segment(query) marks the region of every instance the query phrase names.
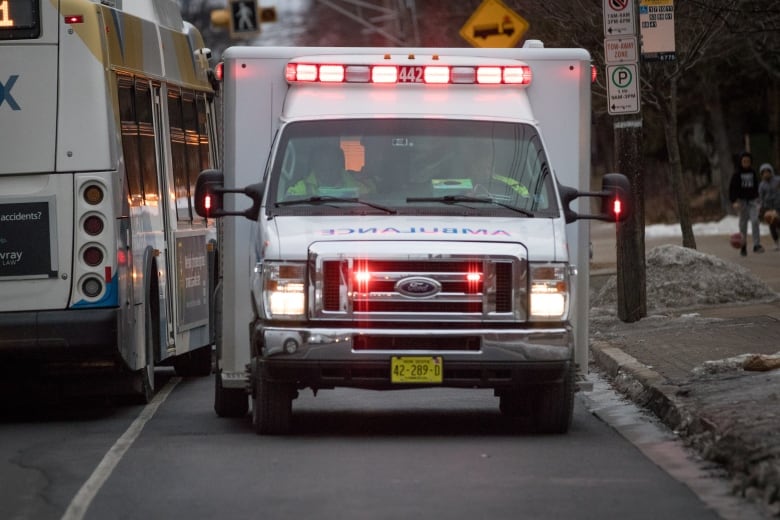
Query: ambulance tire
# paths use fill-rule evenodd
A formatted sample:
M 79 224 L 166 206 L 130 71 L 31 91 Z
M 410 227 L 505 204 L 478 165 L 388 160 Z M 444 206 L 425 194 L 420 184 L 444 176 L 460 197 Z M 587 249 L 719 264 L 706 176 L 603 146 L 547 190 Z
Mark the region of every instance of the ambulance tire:
M 527 416 L 529 411 L 528 405 L 529 405 L 528 397 L 522 388 L 513 388 L 510 390 L 506 391 L 499 396 L 499 409 L 502 415 L 513 418 Z
M 532 419 L 535 432 L 547 434 L 563 434 L 569 431 L 572 419 L 574 403 L 575 383 L 574 378 L 575 372 L 571 364 L 567 369 L 562 381 L 556 384 L 540 386 L 534 390 L 532 405 Z
M 257 363 L 253 360 L 252 367 L 252 422 L 255 432 L 259 435 L 282 435 L 290 432 L 292 424 L 292 402 L 295 392 L 293 387 L 289 384 L 269 381 L 264 378 L 257 367 Z
M 215 389 L 214 410 L 219 417 L 228 418 L 245 417 L 248 412 L 248 393 L 243 389 L 223 388 L 221 375 L 218 370 L 215 375 Z

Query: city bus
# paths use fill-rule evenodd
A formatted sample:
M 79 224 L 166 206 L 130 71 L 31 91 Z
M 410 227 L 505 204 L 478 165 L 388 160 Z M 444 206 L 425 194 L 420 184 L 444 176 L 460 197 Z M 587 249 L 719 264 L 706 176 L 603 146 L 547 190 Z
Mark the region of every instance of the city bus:
M 5 381 L 10 374 L 31 382 L 51 380 L 104 393 L 130 395 L 147 402 L 154 394 L 154 367 L 172 365 L 181 376 L 208 375 L 211 371 L 213 326 L 212 301 L 217 257 L 215 224 L 194 213 L 192 196 L 199 171 L 218 166 L 215 79 L 201 33 L 183 18 L 175 0 L 0 0 L 0 279 L 0 377 Z

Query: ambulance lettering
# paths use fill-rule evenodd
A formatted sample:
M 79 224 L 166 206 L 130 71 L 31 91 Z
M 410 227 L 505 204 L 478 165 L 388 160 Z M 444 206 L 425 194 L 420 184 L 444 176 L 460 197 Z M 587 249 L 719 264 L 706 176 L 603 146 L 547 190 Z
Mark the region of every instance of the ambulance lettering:
M 335 236 L 359 234 L 396 235 L 421 234 L 434 235 L 450 234 L 465 235 L 498 236 L 512 236 L 508 231 L 501 229 L 490 230 L 482 228 L 478 229 L 464 228 L 441 228 L 435 227 L 431 228 L 421 227 L 399 228 L 375 228 L 330 228 L 320 230 L 320 235 L 325 236 Z

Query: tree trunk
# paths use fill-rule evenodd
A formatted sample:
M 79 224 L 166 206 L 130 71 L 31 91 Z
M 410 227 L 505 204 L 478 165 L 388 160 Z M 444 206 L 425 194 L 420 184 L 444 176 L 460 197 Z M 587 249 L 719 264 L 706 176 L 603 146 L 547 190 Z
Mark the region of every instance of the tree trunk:
M 678 137 L 677 116 L 677 78 L 673 75 L 670 79 L 670 95 L 669 102 L 666 108 L 665 135 L 670 166 L 670 183 L 676 198 L 678 216 L 682 233 L 682 246 L 688 248 L 697 249 L 690 216 L 688 185 L 685 181 L 682 170 Z
M 717 163 L 711 162 L 711 167 L 713 171 L 713 182 L 719 189 L 721 209 L 727 213 L 732 212 L 728 191 L 730 177 L 733 169 L 732 152 L 729 143 L 728 131 L 724 115 L 722 102 L 717 82 L 711 82 L 712 88 L 706 90 L 709 95 L 705 102 L 705 106 L 709 115 L 714 140 L 715 152 Z

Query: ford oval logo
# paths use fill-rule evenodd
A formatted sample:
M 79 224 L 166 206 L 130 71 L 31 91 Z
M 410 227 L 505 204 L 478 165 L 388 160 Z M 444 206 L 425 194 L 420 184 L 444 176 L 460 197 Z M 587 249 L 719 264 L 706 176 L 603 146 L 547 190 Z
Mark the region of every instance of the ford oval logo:
M 440 292 L 442 288 L 440 283 L 435 279 L 424 277 L 409 277 L 399 280 L 395 285 L 395 290 L 404 296 L 416 298 L 424 298 L 433 296 Z

